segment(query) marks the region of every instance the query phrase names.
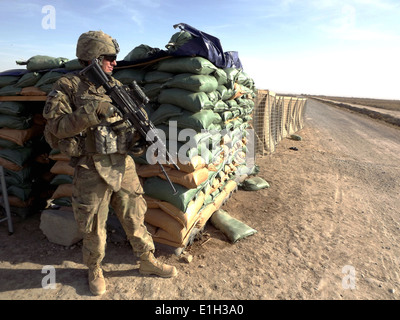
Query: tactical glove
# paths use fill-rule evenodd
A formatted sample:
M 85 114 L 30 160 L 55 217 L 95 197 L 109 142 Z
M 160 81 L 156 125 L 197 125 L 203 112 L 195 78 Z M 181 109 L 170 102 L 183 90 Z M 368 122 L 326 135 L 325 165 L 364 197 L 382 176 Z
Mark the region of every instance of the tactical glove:
M 104 118 L 108 118 L 114 115 L 115 111 L 115 110 L 114 106 L 110 103 L 106 101 L 102 101 L 98 103 L 96 110 L 95 110 L 99 118 L 104 117 Z

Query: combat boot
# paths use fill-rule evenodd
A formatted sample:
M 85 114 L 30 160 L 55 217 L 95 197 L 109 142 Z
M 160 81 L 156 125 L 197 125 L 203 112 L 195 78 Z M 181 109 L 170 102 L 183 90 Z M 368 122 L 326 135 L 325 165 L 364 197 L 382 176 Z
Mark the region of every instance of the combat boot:
M 148 275 L 152 274 L 157 275 L 164 278 L 175 277 L 177 274 L 177 269 L 173 266 L 168 265 L 162 263 L 156 259 L 151 251 L 145 253 L 140 256 L 140 266 L 139 271 L 141 274 Z
M 106 286 L 105 281 L 102 270 L 99 266 L 96 266 L 92 268 L 89 268 L 89 287 L 91 292 L 95 295 L 101 295 L 105 293 L 106 291 Z

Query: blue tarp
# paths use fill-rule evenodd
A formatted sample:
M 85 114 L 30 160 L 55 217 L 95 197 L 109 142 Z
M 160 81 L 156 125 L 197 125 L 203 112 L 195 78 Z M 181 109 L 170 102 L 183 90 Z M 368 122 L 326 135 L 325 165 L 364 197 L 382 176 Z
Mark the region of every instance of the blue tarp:
M 189 32 L 192 36 L 192 38 L 186 42 L 176 50 L 172 52 L 156 48 L 155 53 L 147 58 L 135 61 L 117 61 L 119 67 L 127 66 L 145 62 L 150 62 L 157 59 L 168 56 L 200 56 L 206 58 L 216 66 L 220 68 L 232 68 L 243 69 L 242 65 L 237 52 L 235 51 L 224 52 L 219 39 L 211 35 L 201 31 L 184 23 L 180 23 L 173 26 L 175 28 L 179 28 L 183 31 Z

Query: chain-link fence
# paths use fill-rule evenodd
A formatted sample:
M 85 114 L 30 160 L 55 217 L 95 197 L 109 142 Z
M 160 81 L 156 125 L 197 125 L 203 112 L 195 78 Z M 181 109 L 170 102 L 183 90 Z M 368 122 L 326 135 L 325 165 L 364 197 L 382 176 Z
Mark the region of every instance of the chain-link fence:
M 293 97 L 287 96 L 280 96 L 268 90 L 258 90 L 253 116 L 253 125 L 255 133 L 255 148 L 256 154 L 264 155 L 273 153 L 277 144 L 284 138 L 302 129 L 304 125 L 304 115 L 306 102 L 306 98 Z

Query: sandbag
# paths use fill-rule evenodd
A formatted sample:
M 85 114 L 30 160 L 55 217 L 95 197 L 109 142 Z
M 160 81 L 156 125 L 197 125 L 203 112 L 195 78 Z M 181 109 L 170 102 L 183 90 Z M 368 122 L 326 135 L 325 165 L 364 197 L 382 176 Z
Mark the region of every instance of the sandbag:
M 251 191 L 256 191 L 261 189 L 268 188 L 270 187 L 269 183 L 260 177 L 256 177 L 251 177 L 247 179 L 243 182 L 241 186 L 244 190 Z
M 71 175 L 59 174 L 60 175 L 56 175 L 51 181 L 50 184 L 56 186 L 63 184 L 72 184 L 73 182 L 73 178 Z
M 174 25 L 174 29 L 178 27 L 183 31 L 190 33 L 193 37 L 189 39 L 176 49 L 176 50 L 168 52 L 172 55 L 181 56 L 197 56 L 204 57 L 208 60 L 213 62 L 217 66 L 222 68 L 226 66 L 226 58 L 219 39 L 211 35 L 197 29 L 187 24 L 183 23 L 181 23 Z
M 65 69 L 69 71 L 71 71 L 83 69 L 83 67 L 79 61 L 79 59 L 72 59 L 74 60 L 70 60 L 65 63 Z
M 26 87 L 33 86 L 39 81 L 42 76 L 42 74 L 37 72 L 29 72 L 22 76 L 16 84 L 15 86 L 18 87 Z
M 185 31 L 181 31 L 174 34 L 173 34 L 170 40 L 165 47 L 166 47 L 169 53 L 171 53 L 177 50 L 183 45 L 187 42 L 192 39 L 192 35 L 189 32 Z
M 8 85 L 0 89 L 0 96 L 12 96 L 19 95 L 21 91 L 21 88 L 17 87 L 14 85 Z
M 6 149 L 0 150 L 0 165 L 10 170 L 17 171 L 19 171 L 23 169 L 23 167 L 30 158 L 33 152 L 32 147 L 17 147 L 19 148 L 11 149 Z
M 25 102 L 11 101 L 7 101 L 3 102 L 0 102 L 0 114 L 16 116 L 26 115 L 29 111 L 28 104 L 24 103 Z
M 225 210 L 219 209 L 212 215 L 210 220 L 213 225 L 224 233 L 232 243 L 234 243 L 240 240 L 252 235 L 256 233 L 257 231 L 237 219 L 230 216 Z
M 163 87 L 168 88 L 178 88 L 183 89 L 194 92 L 211 92 L 217 89 L 218 83 L 215 77 L 210 75 L 200 75 L 188 73 L 183 73 L 176 75 L 170 80 L 165 83 Z
M 67 161 L 59 160 L 54 164 L 50 170 L 51 173 L 58 174 L 62 174 L 74 176 L 74 171 L 75 169 L 71 166 L 69 165 L 69 161 Z
M 32 57 L 26 61 L 16 61 L 17 64 L 22 65 L 26 65 L 27 70 L 33 72 L 31 71 L 36 71 L 48 69 L 54 69 L 62 67 L 69 59 L 61 57 L 57 58 L 43 55 L 37 55 Z
M 35 87 L 42 87 L 45 85 L 53 84 L 61 77 L 66 73 L 62 72 L 54 71 L 50 71 L 43 74 L 43 76 L 37 82 L 35 85 Z
M 175 116 L 179 116 L 183 114 L 183 112 L 181 108 L 177 106 L 170 104 L 162 104 L 150 115 L 150 119 L 153 123 L 156 126 L 166 121 L 170 118 Z
M 30 87 L 25 87 L 20 91 L 20 95 L 25 96 L 45 96 L 47 95 L 47 91 L 45 87 L 44 90 L 41 90 L 40 88 L 33 86 L 28 86 Z M 51 86 L 53 85 L 52 83 Z
M 187 90 L 176 88 L 170 89 L 162 89 L 158 97 L 158 102 L 161 104 L 172 104 L 194 113 L 200 111 L 204 109 L 212 109 L 213 105 L 210 101 L 206 93 L 202 92 L 192 92 Z
M 172 189 L 167 181 L 157 177 L 146 178 L 143 187 L 145 194 L 152 198 L 153 198 L 169 202 L 179 209 L 184 212 L 186 211 L 191 201 L 196 198 L 200 191 L 200 189 L 188 189 L 178 184 L 173 184 L 177 191 L 176 195 L 172 196 Z
M 0 129 L 0 138 L 8 140 L 13 142 L 21 146 L 24 146 L 26 142 L 30 140 L 43 134 L 44 126 L 40 126 L 35 124 L 30 127 L 30 128 L 22 130 L 3 128 Z
M 176 241 L 182 240 L 185 235 L 186 235 L 187 229 L 183 226 L 175 219 L 169 215 L 164 212 L 163 210 L 154 208 L 149 208 L 145 214 L 145 222 L 149 223 L 154 226 L 161 228 L 168 232 L 170 234 L 176 236 Z
M 2 88 L 11 85 L 17 84 L 20 78 L 19 76 L 0 76 L 0 88 Z
M 166 82 L 170 80 L 174 77 L 174 74 L 169 72 L 165 72 L 156 70 L 154 70 L 147 72 L 145 75 L 144 80 L 147 84 L 152 83 L 157 83 L 161 84 Z
M 135 81 L 140 84 L 144 81 L 145 71 L 141 70 L 142 69 L 126 68 L 128 69 L 117 70 L 113 75 L 114 78 L 118 80 L 123 84 L 128 85 Z
M 72 197 L 73 188 L 73 184 L 67 183 L 63 184 L 58 185 L 51 198 L 54 199 L 56 199 L 68 197 Z
M 155 54 L 160 51 L 160 49 L 151 47 L 150 46 L 145 44 L 141 44 L 130 51 L 123 59 L 125 61 L 140 61 L 148 58 L 153 56 Z
M 197 222 L 196 223 L 196 228 L 201 229 L 203 228 L 212 215 L 217 209 L 214 204 L 215 203 L 210 203 L 206 205 L 205 205 L 200 209 L 199 214 L 199 218 Z
M 189 73 L 203 75 L 208 75 L 216 71 L 217 67 L 212 63 L 208 60 L 202 57 L 178 57 L 176 58 L 166 59 L 159 62 L 157 68 L 158 71 L 168 72 L 177 74 L 182 73 Z
M 6 115 L 0 114 L 0 128 L 6 128 L 22 130 L 27 129 L 32 126 L 32 117 L 14 116 L 10 115 Z
M 219 114 L 214 112 L 211 110 L 202 110 L 198 112 L 193 113 L 186 110 L 182 110 L 182 115 L 171 117 L 168 121 L 176 121 L 179 128 L 189 128 L 193 129 L 198 132 L 204 129 L 209 130 L 211 125 L 220 123 L 222 119 Z

